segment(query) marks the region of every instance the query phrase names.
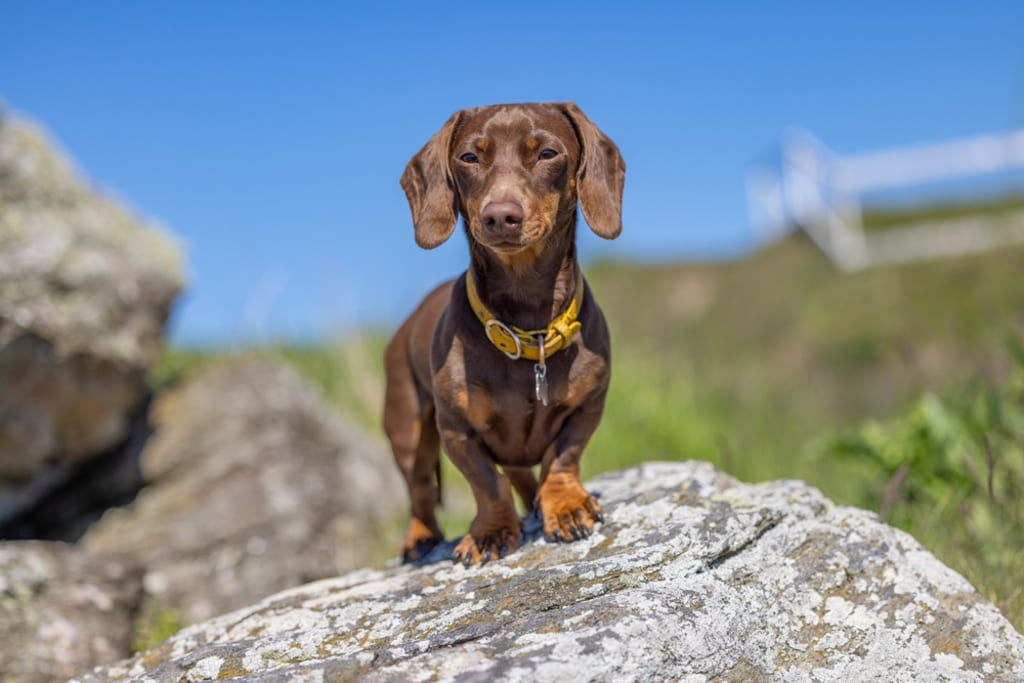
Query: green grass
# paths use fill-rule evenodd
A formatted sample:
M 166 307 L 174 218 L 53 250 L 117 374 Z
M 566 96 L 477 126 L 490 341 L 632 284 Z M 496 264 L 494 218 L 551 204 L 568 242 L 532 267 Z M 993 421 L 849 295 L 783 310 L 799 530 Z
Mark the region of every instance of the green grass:
M 154 598 L 149 598 L 145 602 L 135 619 L 133 626 L 132 653 L 144 652 L 153 648 L 189 624 L 183 613 L 176 609 L 164 605 L 158 600 Z
M 356 423 L 376 433 L 381 433 L 381 414 L 383 402 L 383 355 L 387 337 L 382 334 L 366 334 L 347 341 L 323 346 L 291 347 L 284 346 L 270 349 L 271 353 L 282 357 L 294 366 L 300 374 L 319 388 L 325 398 Z
M 1024 345 L 1012 336 L 1007 342 L 1018 364 L 1008 378 L 996 386 L 973 382 L 945 399 L 929 393 L 921 397 L 905 414 L 881 421 L 871 420 L 821 441 L 817 455 L 830 463 L 852 458 L 874 470 L 872 481 L 887 481 L 886 487 L 864 486 L 861 495 L 867 506 L 879 510 L 888 523 L 911 531 L 949 565 L 957 568 L 1020 626 L 1024 608 L 1024 589 L 1019 582 L 1024 563 L 1024 437 Z
M 745 479 L 809 475 L 820 468 L 801 457 L 807 441 L 827 430 L 865 418 L 887 416 L 903 408 L 924 390 L 941 393 L 972 379 L 996 379 L 1009 368 L 1003 340 L 1007 332 L 1024 333 L 1024 289 L 1017 283 L 1024 272 L 1024 251 L 1006 251 L 953 261 L 884 268 L 851 275 L 838 274 L 810 244 L 795 238 L 769 248 L 750 260 L 716 266 L 667 266 L 642 270 L 626 264 L 602 264 L 587 271 L 613 331 L 614 373 L 610 405 L 621 405 L 618 418 L 606 413 L 605 421 L 620 419 L 639 400 L 672 417 L 675 423 L 697 422 L 684 429 L 676 426 L 660 428 L 659 437 L 664 442 L 666 429 L 686 432 L 670 442 L 668 450 L 689 456 L 698 440 L 700 457 L 732 457 L 732 472 Z M 819 472 L 814 482 L 843 502 L 855 502 L 852 486 L 848 493 L 843 485 L 847 473 Z M 650 386 L 655 398 L 644 399 L 635 393 Z
M 887 520 L 912 534 L 995 602 L 1019 629 L 1024 631 L 1024 604 L 1018 578 L 1024 568 L 1024 535 L 1020 528 L 1020 490 L 1000 488 L 994 505 L 987 491 L 985 458 L 977 450 L 980 418 L 965 418 L 982 405 L 1016 406 L 1008 379 L 1017 368 L 1005 340 L 1024 338 L 1024 250 L 1007 250 L 965 258 L 840 274 L 805 240 L 794 236 L 744 261 L 724 264 L 647 267 L 616 263 L 591 264 L 585 270 L 609 321 L 613 339 L 613 379 L 603 419 L 582 460 L 584 477 L 650 460 L 707 459 L 745 482 L 800 477 L 837 502 L 884 511 Z M 382 352 L 387 337 L 382 334 L 324 346 L 264 350 L 292 363 L 336 408 L 379 436 L 382 393 Z M 970 458 L 940 466 L 939 445 L 902 436 L 935 403 L 974 431 Z M 890 446 L 874 446 L 879 452 L 916 453 L 919 463 L 904 476 L 903 489 L 892 484 L 897 470 L 873 457 L 851 457 L 823 446 L 852 433 L 863 435 L 878 429 Z M 444 459 L 445 506 L 440 519 L 449 538 L 463 533 L 473 515 L 473 502 L 463 478 Z M 154 383 L 165 384 L 207 361 L 206 355 L 169 352 L 157 367 Z M 1024 441 L 1024 427 L 1013 421 L 1002 425 L 996 468 L 1006 466 Z M 961 534 L 945 533 L 960 513 L 975 521 Z M 388 538 L 400 538 L 402 519 Z
M 977 201 L 962 201 L 933 203 L 923 206 L 914 204 L 903 206 L 897 205 L 884 207 L 880 206 L 865 208 L 862 217 L 862 223 L 866 231 L 901 227 L 910 222 L 919 222 L 981 217 L 996 221 L 1001 220 L 1024 209 L 1024 195 L 1017 193 L 1008 193 Z
M 228 356 L 253 354 L 281 358 L 290 364 L 323 395 L 325 399 L 357 424 L 372 431 L 379 431 L 380 411 L 383 400 L 383 351 L 388 338 L 383 334 L 368 333 L 347 340 L 343 343 L 328 343 L 308 346 L 280 345 L 263 348 L 242 348 L 222 350 L 191 350 L 166 348 L 150 372 L 149 385 L 157 391 L 174 385 L 217 359 Z

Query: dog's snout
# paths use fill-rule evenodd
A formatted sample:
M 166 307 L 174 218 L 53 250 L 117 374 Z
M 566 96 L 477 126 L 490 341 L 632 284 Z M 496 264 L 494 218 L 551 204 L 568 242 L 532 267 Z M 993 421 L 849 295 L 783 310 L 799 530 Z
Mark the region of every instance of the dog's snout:
M 518 231 L 522 225 L 524 214 L 522 205 L 518 202 L 513 200 L 489 202 L 484 208 L 481 214 L 481 220 L 485 228 L 492 230 Z

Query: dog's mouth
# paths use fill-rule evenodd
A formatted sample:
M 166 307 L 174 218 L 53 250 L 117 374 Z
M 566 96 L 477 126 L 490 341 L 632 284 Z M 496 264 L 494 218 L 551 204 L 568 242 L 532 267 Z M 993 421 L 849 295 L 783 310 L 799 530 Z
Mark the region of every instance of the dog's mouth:
M 506 254 L 515 254 L 525 249 L 529 245 L 522 243 L 519 239 L 505 238 L 487 240 L 482 242 L 486 247 L 494 251 Z
M 492 230 L 478 224 L 477 229 L 473 231 L 475 239 L 483 246 L 498 253 L 511 255 L 524 251 L 543 239 L 546 230 L 540 229 L 536 225 L 530 226 L 525 225 L 515 230 Z

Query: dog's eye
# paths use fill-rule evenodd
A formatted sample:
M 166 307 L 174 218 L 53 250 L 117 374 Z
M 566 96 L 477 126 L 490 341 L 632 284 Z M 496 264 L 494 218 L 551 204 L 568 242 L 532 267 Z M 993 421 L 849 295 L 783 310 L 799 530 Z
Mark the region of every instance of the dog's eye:
M 476 154 L 470 153 L 465 153 L 458 158 L 465 163 L 478 163 L 478 158 Z
M 551 159 L 557 156 L 558 152 L 552 149 L 544 149 L 540 154 L 540 159 L 547 160 Z

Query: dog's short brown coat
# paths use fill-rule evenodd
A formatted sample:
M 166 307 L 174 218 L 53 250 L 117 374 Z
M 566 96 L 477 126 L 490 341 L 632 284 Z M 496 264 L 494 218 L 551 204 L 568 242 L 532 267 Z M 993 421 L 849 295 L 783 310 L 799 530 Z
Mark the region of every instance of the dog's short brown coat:
M 470 246 L 470 270 L 432 291 L 398 330 L 385 351 L 386 385 L 384 424 L 398 465 L 406 479 L 411 500 L 411 520 L 402 553 L 406 561 L 420 559 L 444 537 L 434 515 L 440 499 L 439 445 L 469 481 L 478 512 L 452 556 L 468 564 L 482 563 L 519 547 L 521 524 L 511 493 L 514 488 L 528 509 L 539 509 L 546 537 L 568 541 L 590 534 L 602 511 L 579 481 L 579 458 L 601 417 L 610 375 L 610 344 L 605 319 L 586 285 L 578 320 L 582 328 L 567 347 L 547 359 L 548 405 L 535 399 L 534 361 L 510 359 L 490 342 L 467 300 L 465 277 L 473 275 L 483 302 L 498 320 L 527 330 L 544 329 L 574 297 L 578 268 L 575 240 L 578 201 L 593 232 L 609 240 L 620 233 L 625 165 L 616 146 L 573 103 L 501 105 L 464 110 L 454 114 L 409 163 L 401 179 L 411 209 L 417 244 L 429 250 L 447 240 L 461 214 Z M 531 468 L 541 465 L 539 486 Z

